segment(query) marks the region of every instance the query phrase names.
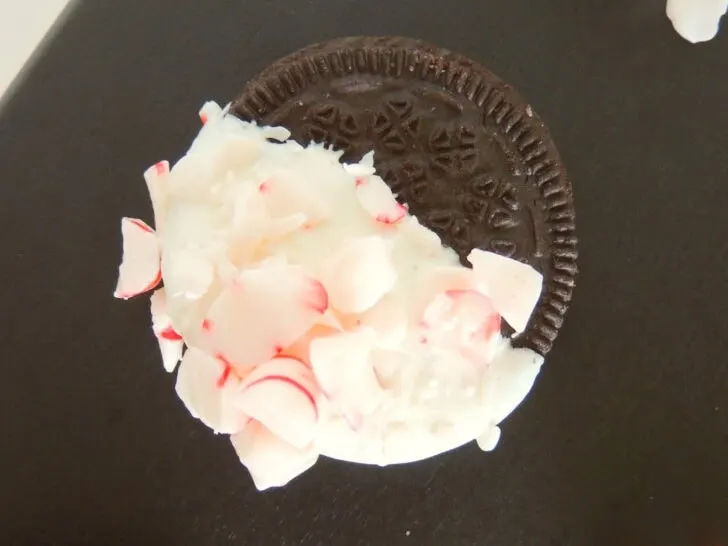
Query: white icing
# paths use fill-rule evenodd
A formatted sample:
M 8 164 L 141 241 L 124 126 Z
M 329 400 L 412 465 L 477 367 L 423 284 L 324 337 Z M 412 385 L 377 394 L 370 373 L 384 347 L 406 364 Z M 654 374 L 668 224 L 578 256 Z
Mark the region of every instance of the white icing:
M 500 434 L 498 425 L 520 404 L 532 386 L 544 359 L 529 349 L 514 349 L 500 334 L 501 316 L 518 331 L 523 330 L 540 295 L 542 277 L 530 267 L 478 249 L 469 256 L 474 269 L 462 267 L 455 252 L 442 246 L 438 236 L 409 216 L 374 170 L 372 153 L 356 165 L 341 165 L 340 155 L 315 144 L 303 149 L 283 128 L 262 128 L 239 121 L 210 102 L 200 111 L 205 124 L 186 155 L 172 169 L 163 161 L 144 173 L 155 212 L 157 242 L 149 243 L 148 232 L 133 231 L 124 248 L 125 294 L 151 289 L 149 276 L 161 266 L 165 287 L 154 293 L 151 312 L 166 370 L 174 371 L 183 343 L 188 347 L 177 372 L 177 393 L 192 414 L 218 433 L 230 434 L 236 451 L 260 489 L 282 485 L 313 464 L 319 454 L 354 462 L 383 465 L 409 462 L 430 457 L 476 439 L 483 450 L 494 449 Z M 140 238 L 144 252 L 136 250 Z

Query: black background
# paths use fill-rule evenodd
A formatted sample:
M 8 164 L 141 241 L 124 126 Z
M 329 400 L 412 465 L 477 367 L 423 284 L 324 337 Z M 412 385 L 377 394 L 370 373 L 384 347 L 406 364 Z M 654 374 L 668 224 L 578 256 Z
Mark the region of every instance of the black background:
M 718 546 L 728 534 L 728 354 L 726 307 L 728 303 L 728 29 L 708 45 L 693 46 L 679 39 L 664 16 L 663 0 L 476 0 L 472 1 L 350 0 L 88 0 L 77 7 L 0 111 L 0 312 L 4 316 L 0 348 L 0 544 L 22 545 L 443 545 Z M 176 159 L 198 129 L 197 109 L 205 99 L 230 100 L 250 77 L 277 58 L 307 44 L 339 35 L 412 35 L 475 58 L 520 90 L 548 123 L 574 183 L 582 269 L 567 322 L 529 400 L 505 423 L 501 445 L 490 455 L 472 445 L 419 464 L 379 469 L 324 460 L 284 489 L 258 494 L 225 438 L 214 436 L 188 416 L 173 391 L 173 377 L 164 373 L 149 329 L 146 297 L 123 304 L 111 298 L 120 254 L 119 218 L 124 215 L 152 218 L 141 171 L 160 158 Z

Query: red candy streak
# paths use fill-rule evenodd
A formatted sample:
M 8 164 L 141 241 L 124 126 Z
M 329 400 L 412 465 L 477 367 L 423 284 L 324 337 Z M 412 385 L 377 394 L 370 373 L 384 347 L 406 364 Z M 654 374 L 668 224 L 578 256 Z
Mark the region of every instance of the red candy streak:
M 169 165 L 168 161 L 164 160 L 159 162 L 155 164 L 153 168 L 154 168 L 156 175 L 160 176 L 169 172 Z
M 329 299 L 327 291 L 321 282 L 311 278 L 311 289 L 310 293 L 305 294 L 306 301 L 303 303 L 315 311 L 322 314 L 329 308 Z
M 485 339 L 489 339 L 496 334 L 500 333 L 501 329 L 501 315 L 495 314 L 491 315 L 485 325 L 484 332 Z
M 246 386 L 246 389 L 269 380 L 280 381 L 294 387 L 300 392 L 304 394 L 313 407 L 317 419 L 318 417 L 318 409 L 313 394 L 300 383 L 289 377 L 281 375 L 269 375 L 252 382 Z
M 166 340 L 173 341 L 179 341 L 183 339 L 181 335 L 171 326 L 168 326 L 159 333 L 159 337 Z
M 231 362 L 222 354 L 218 353 L 215 356 L 218 361 L 220 361 L 223 366 L 223 370 L 221 374 L 216 383 L 217 388 L 223 388 L 226 384 L 232 375 L 234 375 L 240 379 L 240 376 L 236 373 L 234 368 Z
M 397 204 L 394 213 L 390 214 L 381 214 L 376 216 L 375 221 L 388 225 L 394 224 L 402 220 L 406 215 L 408 211 L 406 207 L 398 203 Z
M 136 226 L 142 230 L 149 233 L 153 233 L 155 231 L 151 227 L 141 220 L 132 218 L 128 220 Z

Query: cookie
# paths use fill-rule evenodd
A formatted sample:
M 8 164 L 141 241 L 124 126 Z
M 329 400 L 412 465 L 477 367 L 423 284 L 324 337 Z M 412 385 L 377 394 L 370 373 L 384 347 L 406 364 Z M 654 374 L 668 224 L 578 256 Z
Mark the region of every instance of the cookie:
M 530 347 L 544 356 L 552 348 L 571 299 L 577 271 L 577 244 L 572 188 L 564 166 L 543 122 L 515 91 L 487 69 L 462 56 L 414 39 L 394 37 L 351 37 L 309 46 L 276 62 L 252 79 L 233 102 L 230 110 L 242 119 L 287 127 L 299 143 L 322 142 L 342 151 L 344 159 L 357 160 L 374 149 L 376 170 L 422 223 L 440 235 L 444 244 L 458 252 L 462 262 L 473 247 L 490 250 L 532 265 L 544 275 L 544 289 L 527 329 L 514 339 L 514 345 Z

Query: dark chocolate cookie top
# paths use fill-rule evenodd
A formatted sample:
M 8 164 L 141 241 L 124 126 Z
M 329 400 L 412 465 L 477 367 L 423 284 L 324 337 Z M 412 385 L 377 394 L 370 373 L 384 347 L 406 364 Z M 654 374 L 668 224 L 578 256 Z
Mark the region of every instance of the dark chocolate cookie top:
M 529 263 L 545 275 L 542 296 L 526 331 L 515 339 L 513 344 L 530 347 L 544 356 L 552 347 L 572 295 L 577 268 L 577 255 L 572 188 L 557 151 L 542 121 L 514 90 L 487 69 L 462 56 L 413 39 L 390 37 L 356 37 L 338 39 L 304 48 L 274 63 L 251 81 L 233 103 L 232 112 L 246 120 L 287 127 L 298 142 L 323 142 L 343 151 L 345 160 L 358 160 L 367 152 L 374 149 L 376 170 L 422 223 L 439 234 L 444 243 L 457 251 L 463 263 L 471 248 L 482 248 Z

